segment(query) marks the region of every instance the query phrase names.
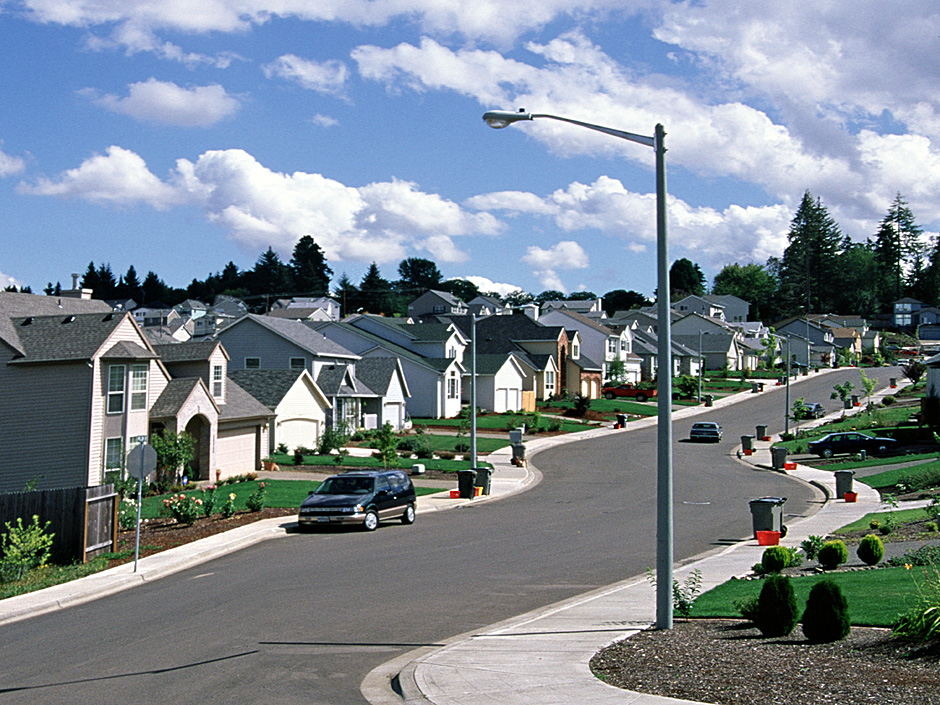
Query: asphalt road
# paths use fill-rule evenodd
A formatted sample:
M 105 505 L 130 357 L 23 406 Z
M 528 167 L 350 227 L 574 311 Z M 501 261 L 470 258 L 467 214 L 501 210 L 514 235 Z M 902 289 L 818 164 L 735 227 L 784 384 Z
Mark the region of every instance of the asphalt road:
M 558 447 L 532 459 L 545 476 L 536 488 L 506 500 L 421 516 L 414 526 L 384 525 L 373 534 L 345 530 L 318 534 L 293 534 L 93 603 L 2 627 L 0 653 L 0 703 L 132 703 L 201 702 L 347 705 L 364 701 L 358 688 L 366 672 L 399 654 L 634 575 L 655 564 L 655 428 Z M 675 553 L 677 561 L 751 534 L 749 499 L 765 495 L 786 496 L 788 516 L 812 512 L 816 491 L 777 473 L 757 471 L 732 456 L 741 435 L 766 422 L 771 433 L 783 430 L 783 392 L 749 396 L 744 402 L 699 416 L 722 423 L 726 439 L 716 446 L 684 443 L 691 420 L 675 422 Z M 858 378 L 856 370 L 809 378 L 790 393 L 835 408 L 828 398 L 833 383 Z

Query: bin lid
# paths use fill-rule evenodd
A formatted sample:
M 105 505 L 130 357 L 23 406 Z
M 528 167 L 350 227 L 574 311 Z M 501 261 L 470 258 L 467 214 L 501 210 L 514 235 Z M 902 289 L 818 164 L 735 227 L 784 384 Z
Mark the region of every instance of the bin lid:
M 776 497 L 763 497 L 751 500 L 750 499 L 750 504 L 769 504 L 780 505 L 786 502 L 786 498 Z

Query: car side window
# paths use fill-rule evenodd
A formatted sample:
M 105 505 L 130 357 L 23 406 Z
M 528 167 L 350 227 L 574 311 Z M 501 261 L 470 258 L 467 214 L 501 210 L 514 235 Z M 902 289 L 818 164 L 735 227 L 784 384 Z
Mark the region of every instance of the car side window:
M 379 492 L 383 490 L 390 490 L 388 479 L 383 476 L 377 477 L 376 486 L 376 491 Z

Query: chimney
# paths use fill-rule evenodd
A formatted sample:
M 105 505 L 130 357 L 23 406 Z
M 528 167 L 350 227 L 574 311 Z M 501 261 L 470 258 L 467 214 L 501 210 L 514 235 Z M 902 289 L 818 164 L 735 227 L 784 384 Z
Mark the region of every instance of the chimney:
M 83 289 L 79 288 L 79 282 L 80 274 L 76 273 L 72 273 L 72 290 L 62 290 L 59 296 L 67 298 L 90 300 L 92 298 L 93 290 L 91 289 Z

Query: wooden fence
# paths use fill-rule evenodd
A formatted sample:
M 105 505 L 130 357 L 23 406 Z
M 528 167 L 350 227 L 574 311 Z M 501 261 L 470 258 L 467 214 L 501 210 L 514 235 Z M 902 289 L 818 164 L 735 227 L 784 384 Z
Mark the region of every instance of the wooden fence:
M 56 563 L 67 564 L 76 561 L 84 562 L 102 553 L 116 550 L 118 524 L 117 519 L 118 497 L 112 484 L 93 487 L 59 489 L 0 494 L 0 532 L 5 532 L 5 523 L 15 523 L 18 518 L 22 518 L 24 526 L 31 523 L 33 516 L 38 516 L 42 526 L 50 522 L 48 532 L 54 534 L 51 560 Z
M 536 411 L 536 400 L 535 391 L 522 391 L 522 411 L 524 412 L 531 413 Z

